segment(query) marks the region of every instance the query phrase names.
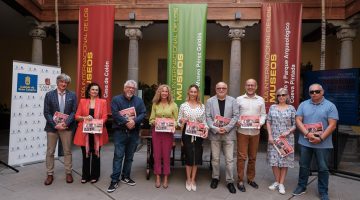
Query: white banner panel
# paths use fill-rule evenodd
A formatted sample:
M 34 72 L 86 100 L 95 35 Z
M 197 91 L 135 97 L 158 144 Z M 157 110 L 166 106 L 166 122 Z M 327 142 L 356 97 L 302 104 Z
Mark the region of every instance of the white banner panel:
M 56 88 L 56 77 L 61 73 L 61 69 L 57 67 L 13 61 L 12 95 L 11 106 L 10 136 L 9 139 L 9 148 L 8 165 L 20 165 L 44 160 L 46 156 L 47 142 L 46 133 L 44 129 L 46 121 L 43 115 L 44 98 L 47 92 Z M 57 158 L 57 149 L 55 152 Z

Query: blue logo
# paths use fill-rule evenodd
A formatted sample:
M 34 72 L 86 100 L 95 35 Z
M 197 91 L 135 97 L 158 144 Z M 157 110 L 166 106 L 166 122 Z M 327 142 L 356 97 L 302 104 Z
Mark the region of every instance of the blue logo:
M 33 93 L 37 93 L 38 77 L 37 75 L 28 74 L 24 74 L 20 73 L 18 75 L 17 88 L 17 92 L 24 92 Z

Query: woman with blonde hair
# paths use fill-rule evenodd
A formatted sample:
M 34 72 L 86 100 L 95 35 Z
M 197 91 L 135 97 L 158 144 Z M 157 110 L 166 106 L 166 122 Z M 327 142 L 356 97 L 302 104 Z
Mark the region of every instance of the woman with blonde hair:
M 191 84 L 188 89 L 186 101 L 180 106 L 178 121 L 179 125 L 183 126 L 182 139 L 184 150 L 185 155 L 186 175 L 187 179 L 186 180 L 185 186 L 188 191 L 196 191 L 196 182 L 195 182 L 197 170 L 197 165 L 201 165 L 202 163 L 203 145 L 202 147 L 203 138 L 206 138 L 208 134 L 208 128 L 206 123 L 205 110 L 205 106 L 200 102 L 199 93 L 199 87 L 195 84 Z M 189 135 L 185 133 L 187 124 L 189 122 L 199 122 L 204 124 L 205 126 L 204 132 L 198 137 L 197 136 Z
M 268 153 L 267 158 L 268 162 L 272 168 L 275 179 L 275 182 L 271 185 L 269 187 L 270 190 L 278 190 L 280 194 L 285 194 L 285 188 L 284 183 L 285 177 L 287 173 L 288 167 L 293 168 L 294 166 L 294 152 L 284 157 L 281 157 L 273 145 L 275 140 L 280 137 L 286 138 L 289 144 L 294 148 L 294 132 L 296 128 L 295 119 L 296 109 L 291 105 L 289 105 L 290 101 L 289 100 L 288 90 L 284 88 L 277 89 L 276 95 L 275 104 L 270 106 L 269 111 L 267 118 L 268 142 Z
M 157 132 L 153 126 L 152 131 L 153 157 L 154 159 L 154 173 L 156 176 L 155 187 L 158 188 L 161 186 L 161 180 L 160 175 L 162 174 L 164 175 L 163 184 L 163 188 L 167 189 L 168 185 L 168 177 L 170 173 L 170 157 L 173 141 L 173 133 L 175 132 L 175 128 L 171 133 L 167 132 Z M 153 99 L 153 103 L 152 107 L 151 114 L 149 121 L 150 125 L 155 126 L 155 122 L 157 118 L 167 118 L 171 119 L 175 121 L 178 116 L 178 107 L 174 102 L 171 93 L 170 87 L 167 85 L 160 85 L 157 90 Z M 162 168 L 161 164 L 163 164 L 163 173 Z M 176 124 L 173 126 L 176 127 Z

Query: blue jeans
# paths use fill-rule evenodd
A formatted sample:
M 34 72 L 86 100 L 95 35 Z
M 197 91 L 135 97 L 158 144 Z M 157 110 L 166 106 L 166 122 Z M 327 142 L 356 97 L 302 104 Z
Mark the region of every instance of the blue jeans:
M 131 133 L 120 130 L 115 130 L 114 133 L 113 137 L 115 149 L 114 153 L 113 164 L 113 172 L 111 176 L 112 182 L 118 182 L 121 173 L 122 177 L 126 177 L 124 178 L 130 178 L 131 168 L 133 160 L 133 157 L 139 142 L 139 135 L 136 131 L 136 133 Z
M 318 171 L 318 191 L 320 195 L 328 194 L 329 171 L 328 166 L 328 160 L 330 152 L 330 149 L 324 148 L 312 148 L 304 146 L 301 146 L 300 159 L 299 163 L 300 167 L 299 176 L 298 187 L 300 187 L 305 190 L 307 185 L 310 172 L 310 167 L 312 159 L 312 156 L 315 155 L 316 163 L 317 161 Z

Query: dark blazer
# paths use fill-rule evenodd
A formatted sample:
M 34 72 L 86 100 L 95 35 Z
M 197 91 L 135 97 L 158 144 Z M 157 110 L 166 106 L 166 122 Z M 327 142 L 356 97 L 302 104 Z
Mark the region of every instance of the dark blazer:
M 56 125 L 53 119 L 54 114 L 56 111 L 60 111 L 58 98 L 57 89 L 47 92 L 44 101 L 44 116 L 46 120 L 46 125 L 44 130 L 47 132 L 55 132 L 58 130 L 54 128 Z M 75 93 L 68 90 L 65 91 L 66 94 L 64 114 L 70 115 L 69 116 L 66 122 L 65 122 L 69 130 L 73 130 L 74 131 L 76 127 L 75 118 L 77 99 Z

